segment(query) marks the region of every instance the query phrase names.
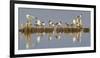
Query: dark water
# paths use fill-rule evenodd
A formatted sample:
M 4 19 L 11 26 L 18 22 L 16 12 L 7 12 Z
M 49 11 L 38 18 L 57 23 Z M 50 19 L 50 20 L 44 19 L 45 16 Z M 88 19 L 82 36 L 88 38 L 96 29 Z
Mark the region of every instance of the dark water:
M 90 46 L 90 33 L 76 32 L 78 33 L 46 33 L 48 34 L 43 33 L 31 34 L 27 36 L 23 34 L 20 32 L 19 33 L 18 46 L 19 50 L 30 49 L 38 49 L 53 48 L 60 48 L 75 47 L 85 47 Z

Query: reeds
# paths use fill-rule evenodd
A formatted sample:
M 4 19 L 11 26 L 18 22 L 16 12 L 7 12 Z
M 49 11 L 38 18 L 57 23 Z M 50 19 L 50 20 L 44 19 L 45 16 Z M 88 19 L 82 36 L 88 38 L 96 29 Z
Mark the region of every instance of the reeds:
M 41 26 L 40 28 L 34 27 L 30 28 L 32 29 L 27 28 L 19 29 L 20 32 L 25 33 L 44 33 L 42 32 L 49 33 L 55 32 L 58 33 L 71 33 L 83 31 L 84 32 L 89 32 L 91 30 L 88 28 L 66 28 L 68 27 L 63 28 L 59 27 L 61 28 L 55 28 L 57 29 L 53 28 L 47 27 L 42 28 Z

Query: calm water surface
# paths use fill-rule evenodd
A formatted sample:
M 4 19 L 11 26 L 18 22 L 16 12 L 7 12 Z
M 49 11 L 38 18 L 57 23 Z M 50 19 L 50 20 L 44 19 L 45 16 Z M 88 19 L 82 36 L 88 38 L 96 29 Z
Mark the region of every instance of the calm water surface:
M 75 47 L 85 47 L 90 46 L 90 33 L 85 33 L 81 32 L 75 33 L 57 33 L 59 34 L 56 33 L 52 34 L 54 33 L 49 33 L 45 34 L 45 33 L 30 34 L 28 40 L 27 37 L 25 35 L 20 32 L 19 31 L 19 35 L 18 44 L 19 50 L 32 49 L 38 49 L 53 48 L 60 48 Z

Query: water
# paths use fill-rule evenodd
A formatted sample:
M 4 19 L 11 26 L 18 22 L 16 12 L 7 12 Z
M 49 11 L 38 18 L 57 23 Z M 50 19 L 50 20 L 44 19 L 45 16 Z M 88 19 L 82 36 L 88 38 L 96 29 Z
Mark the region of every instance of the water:
M 27 36 L 30 36 L 28 37 L 23 34 L 24 33 L 19 32 L 18 47 L 19 50 L 34 49 L 39 49 L 54 48 L 61 48 L 76 47 L 85 47 L 90 46 L 90 40 L 91 42 L 90 37 L 90 33 L 89 32 L 87 33 L 82 32 L 72 33 L 45 33 L 47 34 L 43 33 L 33 33 Z

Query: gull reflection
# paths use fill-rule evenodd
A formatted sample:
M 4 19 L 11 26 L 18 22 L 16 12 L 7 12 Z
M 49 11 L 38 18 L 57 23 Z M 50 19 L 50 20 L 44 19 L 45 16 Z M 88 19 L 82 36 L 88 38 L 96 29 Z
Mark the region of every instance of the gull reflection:
M 48 33 L 48 39 L 51 40 L 52 40 L 52 33 Z
M 32 38 L 32 34 L 31 33 L 25 34 L 27 33 L 21 33 L 24 35 L 24 39 L 26 43 L 26 48 L 32 48 L 32 43 L 33 45 Z
M 73 33 L 73 42 L 81 42 L 81 38 L 82 32 L 76 32 L 78 33 Z
M 56 39 L 60 40 L 61 38 L 61 33 L 56 33 L 55 36 Z
M 41 42 L 40 41 L 41 36 L 37 36 L 37 43 Z
M 43 36 L 43 33 L 36 33 L 37 36 L 36 41 L 38 43 L 40 43 L 41 36 Z
M 56 39 L 60 40 L 61 38 L 61 36 L 57 36 L 59 35 L 55 36 L 56 38 Z

